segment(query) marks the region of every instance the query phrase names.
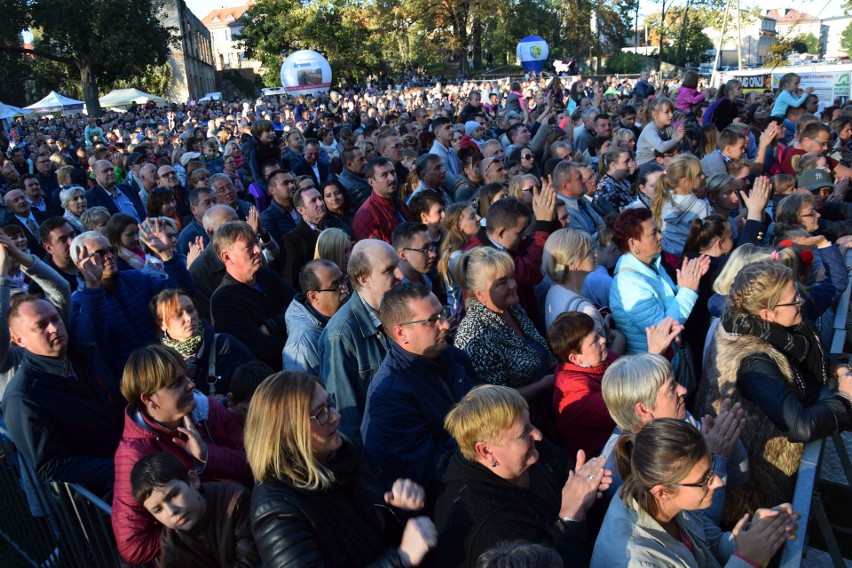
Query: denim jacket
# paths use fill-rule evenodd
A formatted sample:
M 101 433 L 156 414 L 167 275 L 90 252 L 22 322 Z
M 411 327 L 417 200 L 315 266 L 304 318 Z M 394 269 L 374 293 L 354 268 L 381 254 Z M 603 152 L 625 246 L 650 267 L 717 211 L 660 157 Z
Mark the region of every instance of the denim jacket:
M 337 410 L 341 416 L 339 428 L 359 448 L 363 446 L 360 429 L 370 383 L 378 370 L 388 350 L 388 341 L 380 325 L 373 321 L 369 308 L 358 292 L 354 292 L 349 300 L 331 319 L 320 337 L 320 376 L 324 378 L 327 390 L 336 396 Z

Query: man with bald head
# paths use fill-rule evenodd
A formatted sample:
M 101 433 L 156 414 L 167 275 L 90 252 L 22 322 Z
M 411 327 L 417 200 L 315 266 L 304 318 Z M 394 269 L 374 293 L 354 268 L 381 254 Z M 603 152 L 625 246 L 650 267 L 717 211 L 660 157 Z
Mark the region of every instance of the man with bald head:
M 201 255 L 193 262 L 189 269 L 195 290 L 194 302 L 200 316 L 210 320 L 210 300 L 214 292 L 224 278 L 226 271 L 225 266 L 212 246 L 209 242 L 216 230 L 227 222 L 239 219 L 234 209 L 226 205 L 212 205 L 202 215 L 201 222 L 204 230 L 208 236 L 208 243 Z
M 399 257 L 391 245 L 378 239 L 364 239 L 354 245 L 347 268 L 352 294 L 351 298 L 330 320 L 320 338 L 320 376 L 324 377 L 327 390 L 336 396 L 337 409 L 341 416 L 339 429 L 357 445 L 361 447 L 360 427 L 366 402 L 368 387 L 386 354 L 388 346 L 378 315 L 381 300 L 386 292 L 401 282 L 403 276 L 399 269 Z
M 41 245 L 41 240 L 39 234 L 39 226 L 49 215 L 43 213 L 32 207 L 30 202 L 23 191 L 19 189 L 14 189 L 7 192 L 3 199 L 8 212 L 6 216 L 5 224 L 14 225 L 18 226 L 22 228 L 27 239 L 29 252 L 40 256 L 42 250 Z
M 139 179 L 139 184 L 142 188 L 139 192 L 140 201 L 147 206 L 148 197 L 157 186 L 158 180 L 158 169 L 156 165 L 149 163 L 145 163 L 139 170 L 137 175 Z
M 138 194 L 121 190 L 116 184 L 116 177 L 112 163 L 107 160 L 96 160 L 92 168 L 96 184 L 86 192 L 87 207 L 103 206 L 113 215 L 120 212 L 130 215 L 140 222 L 146 218 L 146 211 Z

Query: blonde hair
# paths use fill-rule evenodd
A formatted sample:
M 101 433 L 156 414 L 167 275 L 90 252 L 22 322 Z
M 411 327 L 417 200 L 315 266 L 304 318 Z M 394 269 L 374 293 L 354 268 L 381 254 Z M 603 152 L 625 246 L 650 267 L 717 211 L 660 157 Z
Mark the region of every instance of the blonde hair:
M 779 81 L 779 91 L 789 90 L 786 88 L 793 83 L 796 79 L 800 79 L 799 75 L 795 73 L 788 73 L 783 75 Z
M 643 352 L 642 354 L 623 356 L 611 364 L 604 374 L 601 387 L 604 401 L 611 417 L 618 427 L 625 432 L 635 432 L 641 428 L 642 423 L 635 410 L 635 404 L 640 403 L 651 409 L 655 408 L 657 393 L 672 373 L 671 365 L 664 356 Z
M 700 162 L 693 154 L 685 153 L 673 157 L 663 174 L 659 176 L 655 186 L 655 192 L 651 207 L 651 211 L 655 222 L 658 226 L 662 226 L 662 212 L 666 202 L 672 201 L 671 197 L 683 179 L 687 179 L 693 184 L 701 172 Z
M 515 176 L 510 180 L 508 188 L 508 196 L 517 199 L 518 201 L 522 201 L 522 190 L 527 181 L 533 181 L 539 189 L 541 185 L 537 177 L 531 174 L 521 174 Z
M 494 442 L 522 416 L 529 408 L 527 402 L 514 388 L 488 384 L 475 387 L 464 396 L 450 411 L 444 419 L 444 427 L 456 441 L 463 456 L 470 461 L 477 461 L 476 444 L 481 441 Z
M 315 459 L 311 447 L 311 429 L 310 406 L 315 389 L 323 385 L 317 377 L 300 372 L 282 371 L 267 377 L 258 387 L 250 403 L 245 425 L 245 445 L 247 460 L 257 483 L 273 479 L 285 481 L 300 489 L 317 490 L 329 487 L 334 481 L 334 474 Z
M 131 412 L 144 412 L 145 407 L 141 400 L 142 395 L 151 395 L 163 388 L 171 387 L 176 385 L 176 376 L 179 369 L 186 373 L 188 369 L 183 357 L 174 349 L 158 344 L 152 344 L 138 349 L 131 354 L 124 368 L 120 386 L 121 393 L 128 402 Z
M 449 283 L 454 283 L 452 274 L 450 272 L 449 265 L 451 257 L 456 251 L 461 251 L 471 238 L 464 234 L 460 228 L 460 221 L 463 215 L 470 209 L 476 213 L 475 208 L 466 202 L 452 204 L 446 211 L 443 223 L 445 231 L 444 237 L 440 245 L 439 257 L 437 266 L 438 273 Z
M 502 275 L 513 275 L 515 268 L 514 262 L 508 253 L 489 247 L 477 247 L 463 253 L 454 266 L 453 273 L 455 282 L 468 292 L 468 303 L 475 300 L 474 291 L 485 291 L 487 284 Z
M 725 296 L 729 293 L 731 284 L 736 276 L 742 269 L 746 265 L 756 262 L 767 261 L 771 259 L 771 252 L 765 248 L 751 243 L 744 243 L 733 250 L 727 262 L 716 278 L 713 285 L 713 291 L 718 294 Z
M 326 228 L 319 234 L 315 248 L 314 259 L 325 259 L 333 262 L 346 274 L 348 261 L 346 248 L 349 247 L 349 255 L 351 251 L 352 244 L 349 235 L 341 229 L 337 228 Z
M 729 296 L 731 306 L 736 313 L 758 316 L 762 309 L 774 309 L 782 300 L 781 296 L 784 289 L 788 284 L 795 281 L 793 270 L 781 263 L 769 261 L 763 261 L 744 266 L 731 284 Z
M 580 262 L 593 250 L 592 238 L 585 231 L 568 228 L 557 230 L 548 237 L 543 250 L 541 265 L 541 272 L 546 275 L 555 283 L 563 283 L 570 270 L 569 266 Z

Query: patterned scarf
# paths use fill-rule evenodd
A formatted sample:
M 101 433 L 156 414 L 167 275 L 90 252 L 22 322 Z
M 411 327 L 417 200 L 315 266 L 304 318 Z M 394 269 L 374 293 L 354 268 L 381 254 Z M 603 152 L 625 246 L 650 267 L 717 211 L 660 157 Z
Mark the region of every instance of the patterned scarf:
M 183 341 L 173 339 L 166 333 L 163 334 L 162 341 L 163 345 L 174 349 L 185 359 L 192 357 L 194 359 L 204 340 L 204 325 L 200 324 L 198 333 Z

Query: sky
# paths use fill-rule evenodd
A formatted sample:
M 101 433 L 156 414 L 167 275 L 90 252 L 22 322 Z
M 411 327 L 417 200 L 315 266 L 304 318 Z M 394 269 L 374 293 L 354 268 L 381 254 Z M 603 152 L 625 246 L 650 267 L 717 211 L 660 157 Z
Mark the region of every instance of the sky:
M 745 10 L 747 6 L 758 6 L 763 9 L 778 9 L 788 6 L 804 11 L 812 15 L 824 18 L 843 15 L 841 7 L 841 0 L 800 0 L 784 2 L 777 0 L 741 0 L 741 8 Z M 186 0 L 186 4 L 199 19 L 203 19 L 210 11 L 225 6 L 244 5 L 246 0 Z M 647 0 L 640 0 L 641 13 L 659 11 L 659 3 Z M 675 4 L 682 4 L 685 0 L 676 0 Z

